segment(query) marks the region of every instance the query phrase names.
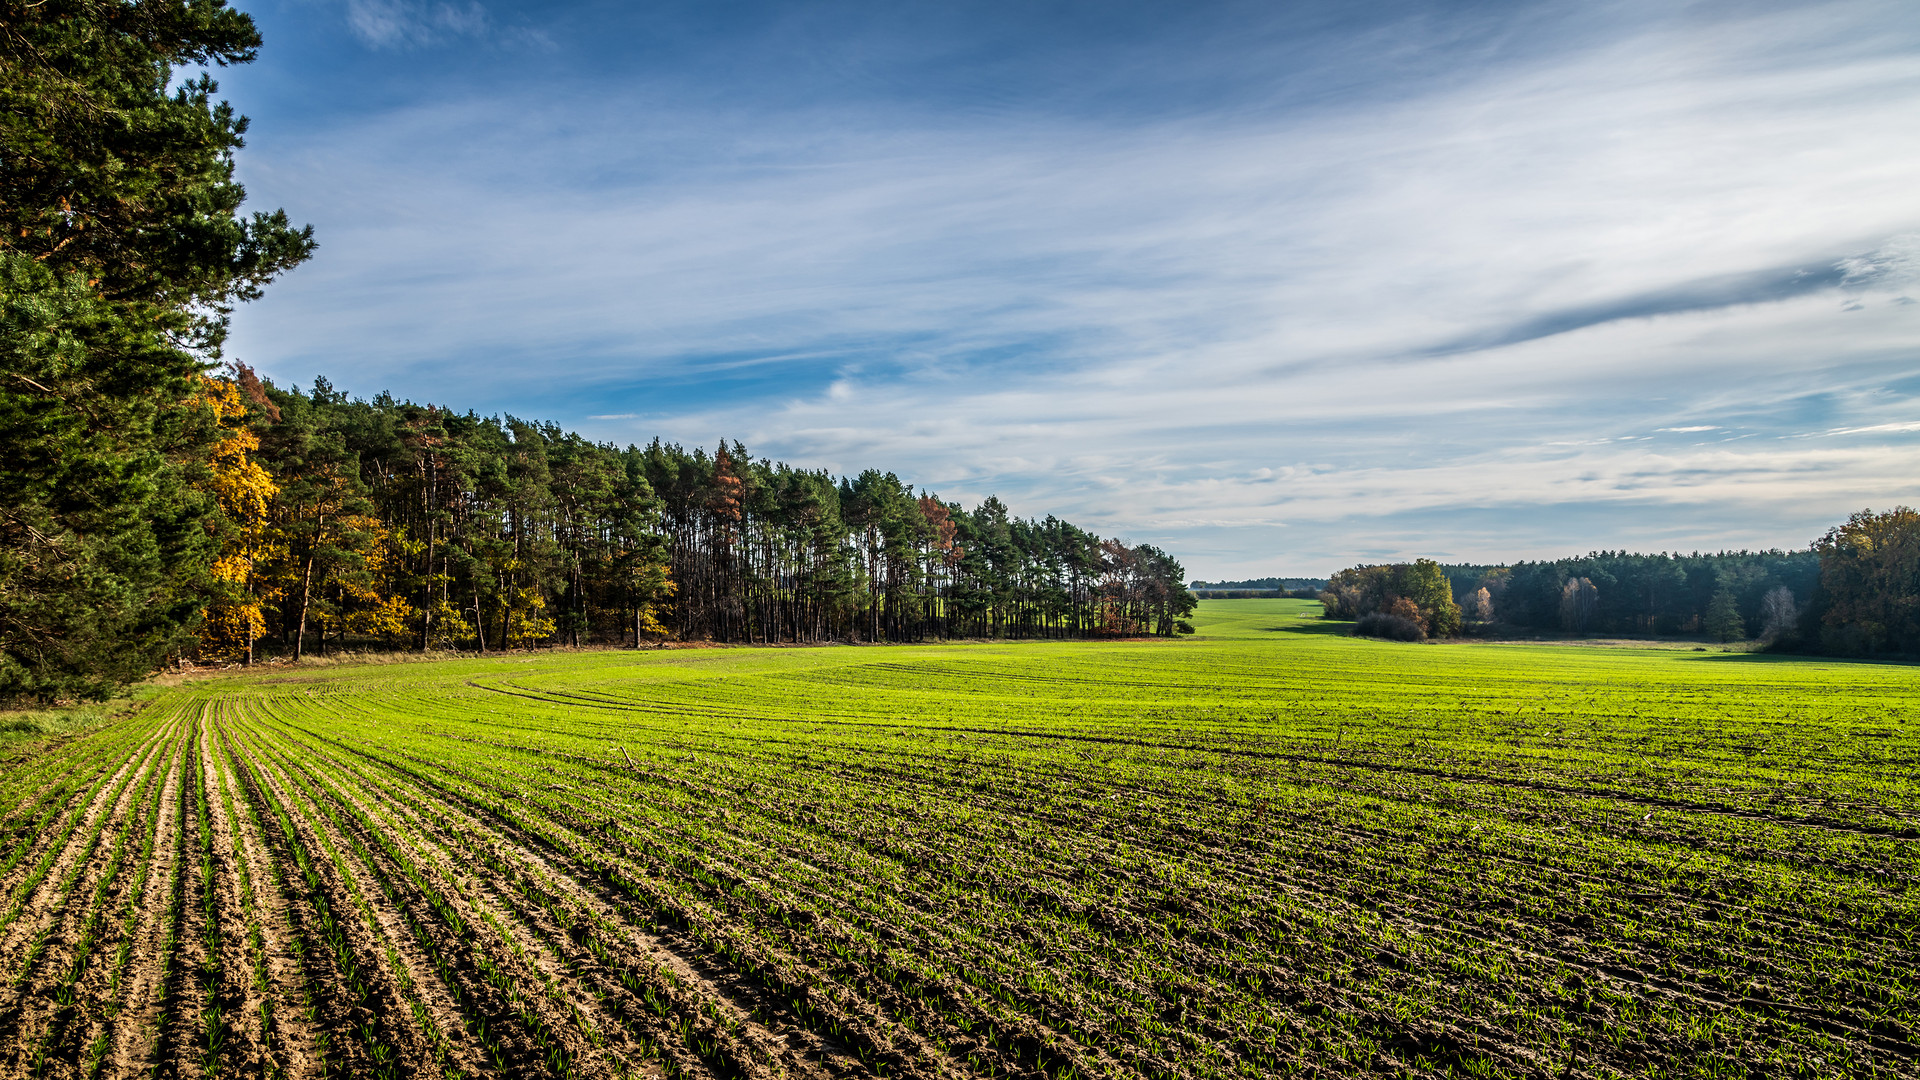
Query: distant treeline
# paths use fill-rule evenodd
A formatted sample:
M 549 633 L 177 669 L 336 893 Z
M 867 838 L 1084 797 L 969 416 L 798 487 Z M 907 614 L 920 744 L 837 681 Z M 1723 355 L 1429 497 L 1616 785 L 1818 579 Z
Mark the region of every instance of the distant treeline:
M 1296 596 L 1304 598 L 1314 597 L 1327 586 L 1327 578 L 1286 578 L 1271 577 L 1267 578 L 1217 582 L 1195 581 L 1188 587 L 1201 597 L 1221 599 L 1228 598 L 1266 598 Z
M 1390 637 L 1444 636 L 1465 629 L 1553 631 L 1577 634 L 1696 635 L 1723 641 L 1759 639 L 1779 647 L 1806 648 L 1841 654 L 1920 652 L 1920 514 L 1904 507 L 1882 513 L 1862 511 L 1805 550 L 1647 555 L 1603 550 L 1578 558 L 1494 566 L 1433 562 L 1354 567 L 1334 575 L 1321 596 L 1329 618 L 1361 620 L 1360 630 Z
M 1641 635 L 1706 634 L 1730 641 L 1768 632 L 1767 596 L 1785 588 L 1798 610 L 1811 602 L 1819 577 L 1819 558 L 1813 550 L 1678 554 L 1641 554 L 1607 550 L 1577 558 L 1496 566 L 1442 565 L 1453 595 L 1468 616 L 1526 629 Z M 1487 590 L 1491 617 L 1477 613 L 1482 588 Z

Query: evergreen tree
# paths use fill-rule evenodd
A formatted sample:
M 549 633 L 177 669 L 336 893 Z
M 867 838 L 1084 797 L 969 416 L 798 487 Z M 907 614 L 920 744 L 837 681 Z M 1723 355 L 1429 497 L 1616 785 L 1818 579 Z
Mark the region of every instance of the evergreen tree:
M 744 642 L 845 640 L 912 641 L 951 636 L 1051 637 L 1180 633 L 1195 603 L 1178 562 L 1156 548 L 1103 540 L 1055 518 L 1025 521 L 993 497 L 971 512 L 910 488 L 890 473 L 872 469 L 845 480 L 753 457 L 736 441 L 706 452 L 661 444 L 618 450 L 541 423 L 456 413 L 381 396 L 352 400 L 320 379 L 309 393 L 281 390 L 237 367 L 217 388 L 223 402 L 252 402 L 245 416 L 257 448 L 245 461 L 265 468 L 266 525 L 251 533 L 227 529 L 222 566 L 233 566 L 232 537 L 254 536 L 246 564 L 268 652 L 290 655 L 342 645 L 490 649 L 599 643 L 641 645 L 666 637 Z M 231 629 L 205 638 L 201 658 L 222 661 L 242 654 Z
M 1454 565 L 1442 567 L 1458 596 L 1472 604 L 1482 588 L 1502 624 L 1540 629 L 1566 628 L 1562 607 L 1569 581 L 1587 580 L 1595 587 L 1585 625 L 1588 630 L 1624 634 L 1693 634 L 1703 632 L 1714 596 L 1723 591 L 1731 593 L 1740 621 L 1747 627 L 1768 625 L 1767 596 L 1782 589 L 1795 608 L 1812 598 L 1822 562 L 1812 550 L 1785 550 L 1679 554 L 1600 551 L 1578 558 L 1495 566 Z
M 1703 631 L 1713 639 L 1724 642 L 1740 640 L 1746 636 L 1745 623 L 1740 614 L 1738 603 L 1732 589 L 1723 587 L 1714 593 L 1706 610 L 1703 621 Z
M 313 240 L 277 212 L 240 220 L 243 191 L 231 175 L 247 122 L 214 97 L 218 86 L 205 76 L 167 92 L 178 66 L 249 62 L 260 42 L 251 20 L 214 0 L 44 0 L 0 10 L 0 462 L 0 697 L 97 697 L 188 645 L 203 606 L 223 592 L 209 572 L 218 552 L 218 482 L 211 458 L 224 430 L 198 380 L 224 339 L 230 307 L 309 255 Z

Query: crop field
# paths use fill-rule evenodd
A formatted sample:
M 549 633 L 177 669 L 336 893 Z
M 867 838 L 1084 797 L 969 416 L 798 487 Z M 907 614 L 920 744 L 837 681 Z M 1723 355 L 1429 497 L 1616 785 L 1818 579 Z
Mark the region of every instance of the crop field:
M 1331 634 L 1302 601 L 1209 601 L 1197 640 L 579 653 L 262 671 L 168 688 L 134 715 L 10 756 L 0 783 L 0 1076 L 1328 1077 L 1362 1075 L 1485 1077 L 1920 1076 L 1920 668 L 1704 652 L 1525 644 L 1394 645 Z

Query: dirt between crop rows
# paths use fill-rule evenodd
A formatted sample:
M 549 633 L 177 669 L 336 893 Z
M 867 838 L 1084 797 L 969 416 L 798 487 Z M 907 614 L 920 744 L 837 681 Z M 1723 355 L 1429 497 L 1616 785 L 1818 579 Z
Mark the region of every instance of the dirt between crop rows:
M 227 819 L 224 803 L 217 810 L 216 832 L 224 829 L 237 859 L 244 862 L 252 885 L 253 903 L 248 924 L 259 928 L 260 942 L 256 956 L 249 945 L 246 961 L 258 964 L 264 978 L 247 978 L 242 1005 L 248 1046 L 243 1057 L 255 1063 L 261 1076 L 279 1072 L 299 1076 L 318 1073 L 321 1057 L 315 1045 L 315 1032 L 300 1008 L 287 1006 L 303 999 L 307 981 L 299 959 L 291 948 L 292 934 L 289 906 L 279 886 L 279 869 L 266 842 L 245 812 L 247 789 L 235 763 L 222 760 L 217 770 L 221 786 L 233 799 L 238 812 L 236 821 Z
M 18 899 L 23 906 L 0 951 L 0 969 L 12 973 L 4 990 L 0 990 L 0 1025 L 10 1026 L 22 1034 L 16 1045 L 7 1047 L 6 1064 L 12 1067 L 30 1066 L 38 1060 L 44 1072 L 48 1057 L 58 1058 L 57 1040 L 72 1024 L 72 1010 L 59 1006 L 56 994 L 70 976 L 96 893 L 109 893 L 117 882 L 106 879 L 111 860 L 90 857 L 103 849 L 113 850 L 133 824 L 139 809 L 136 802 L 153 747 L 150 743 L 111 774 L 80 812 L 75 830 L 38 887 Z M 125 879 L 125 868 L 115 871 L 115 879 Z
M 110 1020 L 106 1061 L 111 1075 L 125 1076 L 144 1071 L 155 1048 L 163 1015 L 161 1005 L 170 954 L 162 949 L 172 918 L 171 896 L 180 866 L 178 849 L 183 841 L 179 811 L 185 762 L 176 746 L 164 764 L 167 772 L 158 796 L 154 816 L 153 865 L 135 909 L 139 914 L 122 977 L 123 988 L 109 995 L 105 1004 Z
M 1697 963 L 1742 964 L 1750 983 L 1773 965 L 1763 956 L 1724 953 L 1709 943 L 1705 952 L 1648 954 L 1595 933 L 1590 919 L 1579 934 L 1574 924 L 1491 914 L 1484 925 L 1459 919 L 1458 903 L 1441 906 L 1451 917 L 1419 918 L 1434 898 L 1390 888 L 1355 888 L 1366 866 L 1339 866 L 1310 851 L 1240 852 L 1230 837 L 1161 829 L 1164 835 L 1127 839 L 1132 854 L 1156 853 L 1172 866 L 1194 858 L 1231 873 L 1235 891 L 1250 886 L 1284 890 L 1306 907 L 1338 912 L 1361 923 L 1375 918 L 1411 937 L 1502 963 L 1516 960 L 1540 975 L 1566 971 L 1569 986 L 1589 985 L 1570 1001 L 1549 993 L 1521 992 L 1503 1003 L 1512 1010 L 1567 1011 L 1584 1034 L 1574 1045 L 1607 1042 L 1614 1000 L 1625 1006 L 1681 1015 L 1704 1007 L 1725 1016 L 1745 1011 L 1755 1036 L 1770 1041 L 1797 1029 L 1819 1029 L 1883 1059 L 1913 1065 L 1920 1049 L 1879 1024 L 1852 1019 L 1853 1003 L 1828 997 L 1816 1007 L 1719 990 L 1724 971 L 1709 974 Z M 1605 1052 L 1543 1054 L 1499 1025 L 1464 1016 L 1405 1025 L 1386 1045 L 1404 1065 L 1419 1057 L 1499 1063 L 1524 1075 L 1544 1069 L 1576 1076 L 1625 1064 L 1656 1068 L 1676 1067 L 1699 1054 L 1696 1037 L 1678 1029 L 1656 1030 L 1639 1039 L 1617 1039 Z M 675 770 L 637 767 L 630 758 L 606 759 L 530 750 L 505 742 L 468 738 L 518 756 L 529 799 L 543 799 L 546 788 L 563 793 L 569 809 L 547 808 L 557 819 L 573 819 L 585 848 L 626 854 L 621 834 L 599 827 L 609 808 L 596 784 L 573 790 L 540 761 L 564 759 L 578 771 L 626 767 L 645 780 L 698 795 L 710 807 L 752 811 L 755 803 L 739 793 L 709 789 Z M 1022 817 L 1042 832 L 1077 838 L 1071 845 L 1085 859 L 1111 823 L 1098 806 L 1063 806 L 1037 788 L 1034 808 L 1021 807 L 1021 778 L 1008 777 L 976 807 L 999 820 Z M 815 849 L 813 839 L 849 842 L 909 869 L 923 864 L 914 851 L 845 821 L 760 807 L 774 822 L 798 820 L 808 843 L 781 853 L 804 862 Z M 1353 965 L 1349 980 L 1402 988 L 1425 981 L 1427 991 L 1444 993 L 1444 971 L 1413 977 L 1395 972 L 1406 964 L 1362 941 L 1335 962 Z M 865 761 L 823 771 L 849 784 L 848 800 L 857 803 L 861 783 L 940 798 L 938 778 L 874 774 L 875 766 Z M 1361 828 L 1332 828 L 1311 821 L 1286 823 L 1279 836 L 1305 823 L 1330 855 L 1397 843 L 1394 833 Z M 1524 876 L 1557 875 L 1603 893 L 1618 883 L 1552 866 L 1523 853 L 1482 855 L 1479 863 L 1510 867 Z M 1387 995 L 1321 990 L 1297 1003 L 1336 1014 L 1359 1015 L 1392 1010 Z M 979 882 L 995 892 L 1030 897 L 1029 913 L 1059 906 L 1061 898 L 1037 887 L 1043 876 Z M 1161 821 L 1203 820 L 1209 804 L 1162 789 L 1151 793 Z M 1178 968 L 1217 971 L 1232 964 L 1228 954 L 1189 943 L 1178 950 Z M 1695 898 L 1673 913 L 1675 917 L 1735 915 L 1735 904 Z M 1777 929 L 1788 936 L 1829 937 L 1819 926 L 1782 911 Z M 716 811 L 706 817 L 716 828 L 749 830 L 770 823 Z M 917 913 L 936 921 L 955 915 L 930 895 Z M 1156 910 L 1130 913 L 1136 934 L 1152 935 Z M 1840 945 L 1896 939 L 1861 926 Z M 907 932 L 927 948 L 941 936 L 931 922 Z M 706 850 L 701 856 L 710 872 L 726 874 L 724 854 Z M 753 870 L 741 869 L 738 888 L 760 889 Z M 828 982 L 860 981 L 859 971 L 837 971 Z M 812 898 L 827 909 L 848 898 L 822 895 Z M 885 997 L 886 990 L 869 981 L 861 991 Z M 1169 1073 L 1181 1073 L 1177 1061 L 1163 1060 Z M 1205 1030 L 1196 1020 L 1182 1019 L 1191 1030 Z M 1128 892 L 1152 885 L 1129 880 Z M 860 948 L 859 934 L 845 940 Z
M 616 928 L 611 945 L 622 954 L 671 973 L 678 982 L 667 985 L 687 1011 L 715 1017 L 750 1051 L 733 1064 L 748 1076 L 828 1077 L 859 1069 L 844 1044 L 788 1022 L 771 1029 L 754 1018 L 765 1009 L 751 984 L 724 969 L 694 962 L 701 952 L 691 942 L 622 925 L 616 905 L 549 861 L 549 856 L 508 832 L 495 830 L 499 819 L 445 798 L 433 804 L 446 825 L 427 819 L 414 807 L 390 801 L 386 808 L 413 827 L 404 838 L 418 852 L 440 855 L 428 864 L 457 908 L 470 917 L 485 907 L 529 929 L 551 952 L 541 951 L 537 964 L 541 975 L 552 979 L 567 970 L 581 970 L 591 977 L 605 967 L 574 941 L 598 932 L 569 933 L 536 905 L 522 901 L 513 892 L 470 876 L 448 881 L 441 867 L 464 857 L 470 866 L 478 843 L 495 859 L 508 860 L 584 915 Z M 597 990 L 608 998 L 631 996 L 617 981 L 600 979 Z M 626 1015 L 626 1024 L 658 1028 L 636 1004 Z
M 329 842 L 355 880 L 382 941 L 365 928 L 365 912 L 348 929 L 355 953 L 376 964 L 397 956 L 422 1005 L 440 1028 L 463 1043 L 468 1025 L 533 1016 L 565 1053 L 574 1075 L 659 1074 L 668 1063 L 683 1074 L 701 1075 L 713 1069 L 677 1044 L 677 1027 L 622 999 L 633 996 L 605 974 L 576 938 L 509 891 L 469 875 L 448 876 L 448 865 L 472 866 L 471 841 L 423 819 L 417 810 L 340 770 L 322 787 L 317 773 L 262 740 L 242 752 L 271 799 L 286 807 L 310 853 Z M 684 1017 L 711 1017 L 757 1052 L 733 1061 L 733 1075 L 820 1077 L 863 1071 L 829 1039 L 816 1037 L 796 1048 L 796 1031 L 777 1035 L 759 1023 L 716 982 L 657 938 L 625 927 L 624 940 L 612 942 L 624 953 L 672 971 L 679 981 L 675 1012 Z M 449 802 L 436 802 L 436 813 L 483 840 L 492 856 L 514 858 L 585 913 L 613 923 L 615 911 L 535 852 L 490 829 L 482 819 Z M 377 811 L 409 826 L 387 837 L 407 851 L 465 926 L 479 931 L 465 939 L 451 930 L 353 815 L 368 816 Z M 488 1064 L 539 1071 L 544 1047 L 510 1025 L 486 1052 L 502 1055 L 493 1063 L 469 1040 L 451 1056 L 453 1064 L 483 1071 Z M 481 961 L 510 971 L 522 985 L 545 985 L 546 993 L 523 995 L 513 1004 L 479 974 Z M 410 918 L 444 955 L 452 956 L 453 987 L 447 987 L 411 942 Z M 299 770 L 323 801 L 338 799 L 345 831 L 294 789 L 293 770 Z M 315 858 L 337 912 L 348 909 L 346 881 L 340 869 Z M 356 840 L 374 856 L 372 865 L 347 853 Z M 410 1066 L 422 1047 L 402 1047 L 402 1060 Z M 396 890 L 391 901 L 374 884 L 377 878 Z M 636 1042 L 631 1035 L 652 1036 L 652 1047 Z

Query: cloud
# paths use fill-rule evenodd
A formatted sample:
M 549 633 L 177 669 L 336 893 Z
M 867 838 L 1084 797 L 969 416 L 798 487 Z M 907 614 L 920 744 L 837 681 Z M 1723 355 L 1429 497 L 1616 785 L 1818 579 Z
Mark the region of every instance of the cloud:
M 609 438 L 648 431 L 709 445 L 722 434 L 811 467 L 885 467 L 950 497 L 1010 494 L 1021 512 L 1062 516 L 1194 552 L 1194 572 L 1322 572 L 1389 534 L 1481 555 L 1658 540 L 1784 544 L 1860 502 L 1913 497 L 1912 395 L 1884 390 L 1919 365 L 1920 311 L 1897 300 L 1914 287 L 1920 79 L 1884 5 L 1854 3 L 1676 22 L 1642 18 L 1347 99 L 1259 98 L 1124 119 L 1042 109 L 930 110 L 912 101 L 742 89 L 743 104 L 673 72 L 602 84 L 412 104 L 246 160 L 250 191 L 320 223 L 323 253 L 238 318 L 235 351 L 276 375 L 439 399 L 459 369 L 458 405 L 551 417 Z M 398 14 L 361 37 L 391 49 L 454 36 L 427 8 L 380 7 Z M 1780 446 L 1778 435 L 1847 429 L 1880 441 L 1816 453 Z M 1640 435 L 1725 430 L 1759 438 L 1686 447 Z M 1215 55 L 1163 58 L 1168 66 L 1245 62 Z M 1504 509 L 1514 524 L 1504 537 L 1482 516 Z
M 1864 434 L 1920 432 L 1920 421 L 1886 423 L 1857 427 L 1837 428 L 1805 437 L 1828 437 Z
M 370 48 L 378 50 L 403 50 L 443 44 L 453 40 L 503 38 L 524 41 L 544 40 L 538 32 L 519 27 L 503 28 L 498 26 L 485 8 L 475 0 L 460 3 L 453 0 L 346 0 L 346 22 L 354 37 Z
M 1851 256 L 1840 261 L 1836 268 L 1842 272 L 1842 286 L 1851 291 L 1869 291 L 1897 292 L 1920 283 L 1920 233 L 1910 233 L 1894 237 L 1873 251 Z
M 1777 301 L 1853 283 L 1856 275 L 1849 267 L 1863 257 L 1857 256 L 1822 264 L 1750 271 L 1669 285 L 1659 290 L 1568 309 L 1533 318 L 1512 327 L 1494 329 L 1472 338 L 1439 344 L 1426 350 L 1429 355 L 1492 347 L 1561 334 L 1608 322 Z

